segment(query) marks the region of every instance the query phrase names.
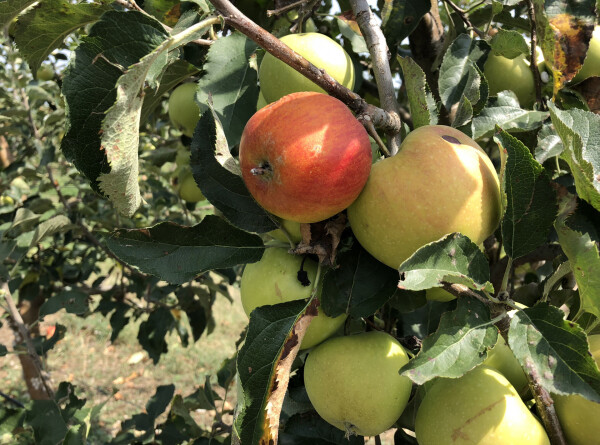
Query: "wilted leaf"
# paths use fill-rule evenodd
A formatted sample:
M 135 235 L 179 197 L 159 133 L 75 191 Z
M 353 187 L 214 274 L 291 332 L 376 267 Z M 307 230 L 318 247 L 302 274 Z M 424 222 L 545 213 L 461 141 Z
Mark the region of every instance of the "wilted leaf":
M 461 297 L 458 301 L 458 307 L 453 311 L 442 315 L 438 329 L 434 334 L 424 339 L 420 353 L 400 369 L 400 374 L 408 377 L 417 384 L 422 384 L 436 377 L 453 378 L 458 378 L 482 362 L 487 357 L 487 350 L 492 348 L 497 342 L 498 330 L 491 322 L 489 310 L 485 304 L 473 298 Z
M 550 184 L 550 179 L 544 169 L 533 157 L 527 147 L 517 139 L 504 131 L 499 131 L 494 137 L 500 148 L 506 155 L 502 170 L 502 189 L 506 197 L 506 210 L 501 224 L 502 232 L 503 246 L 506 252 L 510 257 L 515 258 L 525 255 L 546 242 L 548 234 L 556 217 L 557 210 L 556 195 Z

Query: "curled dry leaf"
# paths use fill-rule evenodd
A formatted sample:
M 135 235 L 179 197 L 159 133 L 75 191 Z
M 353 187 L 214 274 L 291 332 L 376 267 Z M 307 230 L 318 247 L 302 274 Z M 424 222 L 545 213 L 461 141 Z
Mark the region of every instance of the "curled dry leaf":
M 301 224 L 301 228 L 302 240 L 295 249 L 291 252 L 300 255 L 305 254 L 312 254 L 317 255 L 321 264 L 325 266 L 331 266 L 334 264 L 338 246 L 340 242 L 341 236 L 346 226 L 347 218 L 345 214 L 339 214 L 328 220 L 316 223 L 308 224 Z
M 314 297 L 305 312 L 297 321 L 284 344 L 274 374 L 266 406 L 266 411 L 264 431 L 259 443 L 267 445 L 278 443 L 278 439 L 279 421 L 284 398 L 289 383 L 291 367 L 296 357 L 307 329 L 313 319 L 318 313 L 319 300 Z

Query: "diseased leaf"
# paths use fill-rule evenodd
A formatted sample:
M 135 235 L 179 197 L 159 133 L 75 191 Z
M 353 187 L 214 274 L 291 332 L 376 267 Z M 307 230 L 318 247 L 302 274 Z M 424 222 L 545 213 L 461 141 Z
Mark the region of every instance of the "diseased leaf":
M 308 324 L 317 313 L 315 298 L 309 304 L 304 301 L 294 301 L 271 306 L 260 307 L 251 312 L 249 328 L 244 344 L 239 351 L 237 365 L 240 384 L 243 391 L 243 399 L 238 406 L 240 410 L 234 423 L 233 437 L 243 444 L 268 443 L 277 443 L 279 419 L 283 398 L 287 388 L 291 366 L 296 355 Z
M 403 76 L 410 107 L 414 128 L 426 125 L 434 125 L 438 123 L 438 115 L 435 100 L 426 81 L 426 77 L 423 71 L 414 60 L 409 57 L 397 57 L 402 68 Z
M 324 277 L 321 302 L 324 313 L 331 317 L 335 317 L 342 314 L 348 314 L 357 318 L 370 316 L 397 292 L 398 272 L 394 269 L 384 266 L 358 244 L 354 243 L 352 249 L 339 254 L 337 258 L 338 267 L 329 271 Z
M 600 256 L 597 244 L 593 241 L 588 233 L 584 233 L 571 229 L 568 225 L 568 217 L 575 209 L 576 202 L 574 195 L 567 195 L 561 202 L 561 208 L 555 226 L 561 247 L 569 260 L 578 287 L 578 291 L 581 303 L 581 309 L 600 318 Z
M 437 377 L 452 378 L 460 377 L 482 362 L 487 357 L 487 350 L 492 348 L 497 342 L 498 330 L 491 322 L 489 310 L 485 304 L 473 298 L 465 297 L 459 297 L 457 309 L 442 315 L 438 329 L 434 334 L 424 339 L 420 353 L 400 369 L 400 374 L 408 377 L 417 384 L 422 384 Z
M 545 389 L 552 393 L 561 395 L 574 394 L 579 394 L 588 399 L 600 403 L 600 373 L 590 353 L 586 336 L 583 330 L 577 324 L 563 319 L 564 313 L 559 309 L 546 303 L 538 303 L 532 308 L 517 311 L 512 318 L 508 334 L 508 342 L 511 349 L 523 368 L 537 378 Z
M 575 184 L 579 197 L 590 203 L 596 210 L 600 210 L 600 115 L 576 109 L 565 111 L 560 110 L 550 102 L 549 106 L 552 122 L 562 141 L 564 149 L 561 156 L 568 164 L 575 180 Z
M 90 3 L 74 3 L 64 0 L 44 0 L 20 16 L 15 28 L 15 43 L 27 61 L 35 78 L 37 70 L 41 64 L 50 54 L 53 50 L 61 46 L 64 40 L 70 33 L 87 24 L 97 21 L 103 13 L 111 9 L 108 4 Z
M 191 167 L 196 182 L 207 199 L 233 224 L 242 229 L 254 232 L 262 233 L 276 229 L 277 226 L 270 215 L 261 207 L 255 201 L 247 189 L 241 177 L 239 167 L 229 151 L 220 123 L 210 109 L 201 116 L 193 138 L 191 148 Z
M 544 169 L 533 157 L 527 147 L 517 139 L 504 131 L 499 131 L 494 137 L 501 150 L 505 153 L 501 177 L 502 181 L 501 188 L 506 197 L 506 210 L 501 224 L 503 244 L 505 251 L 510 257 L 515 258 L 525 255 L 546 242 L 558 209 L 554 190 L 550 187 L 550 179 Z
M 207 104 L 211 99 L 214 108 L 221 122 L 228 143 L 231 148 L 238 144 L 247 121 L 256 111 L 256 107 L 259 91 L 257 84 L 257 72 L 251 65 L 249 60 L 253 55 L 258 45 L 237 31 L 230 35 L 219 39 L 211 45 L 203 68 L 207 73 L 200 79 L 198 88 L 197 99 L 200 104 Z
M 235 265 L 259 261 L 264 251 L 264 247 L 260 237 L 235 228 L 216 216 L 208 215 L 201 222 L 191 228 L 167 222 L 145 229 L 119 229 L 106 239 L 106 243 L 110 250 L 122 260 L 146 273 L 154 275 L 174 284 L 181 284 L 194 278 L 201 273 L 211 269 L 231 267 Z
M 439 240 L 423 246 L 404 262 L 399 268 L 400 278 L 399 289 L 423 290 L 435 287 L 441 287 L 443 282 L 462 284 L 472 289 L 493 292 L 493 288 L 489 280 L 489 266 L 485 257 L 476 244 L 467 237 L 459 233 L 447 235 Z
M 101 130 L 106 113 L 113 105 L 117 98 L 117 82 L 127 68 L 137 63 L 145 56 L 150 53 L 168 37 L 160 23 L 138 12 L 109 11 L 91 28 L 89 36 L 83 38 L 74 55 L 65 73 L 62 91 L 66 101 L 67 117 L 66 133 L 62 141 L 61 147 L 66 158 L 73 163 L 90 181 L 92 186 L 97 192 L 101 192 L 98 181 L 99 176 L 103 173 L 110 173 L 111 169 L 106 154 L 101 148 Z

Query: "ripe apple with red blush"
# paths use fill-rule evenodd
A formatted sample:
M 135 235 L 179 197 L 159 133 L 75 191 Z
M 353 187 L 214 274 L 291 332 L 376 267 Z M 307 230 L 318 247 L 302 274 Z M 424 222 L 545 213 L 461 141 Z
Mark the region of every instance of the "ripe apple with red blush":
M 345 105 L 339 100 L 324 94 L 312 92 L 299 92 L 288 95 L 256 112 L 248 122 L 241 137 L 239 158 L 243 178 L 251 194 L 262 207 L 280 218 L 301 223 L 311 223 L 324 220 L 347 208 L 357 197 L 367 181 L 371 167 L 372 151 L 367 132 Z

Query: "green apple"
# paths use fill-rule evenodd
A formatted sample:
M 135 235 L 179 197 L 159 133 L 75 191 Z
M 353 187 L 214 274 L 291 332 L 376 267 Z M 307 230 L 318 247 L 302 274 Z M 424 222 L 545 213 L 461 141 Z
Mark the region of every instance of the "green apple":
M 361 245 L 374 257 L 388 266 L 396 269 L 410 256 L 423 245 L 435 241 L 452 232 L 461 232 L 477 244 L 481 244 L 498 226 L 501 214 L 501 204 L 499 180 L 491 161 L 477 143 L 456 129 L 444 126 L 423 126 L 411 132 L 405 139 L 398 154 L 373 165 L 368 181 L 358 198 L 348 209 L 348 217 L 355 236 Z
M 600 433 L 598 422 L 600 419 L 600 404 L 586 399 L 578 395 L 574 395 L 564 396 L 554 395 L 555 407 L 561 426 L 570 445 L 596 445 L 600 444 Z M 596 363 L 600 368 L 600 334 L 588 336 L 591 352 Z
M 296 243 L 300 242 L 302 239 L 302 235 L 300 229 L 300 223 L 283 219 L 281 222 L 282 227 L 287 231 L 290 236 L 292 241 Z M 281 229 L 277 229 L 267 233 L 271 236 L 271 237 L 279 241 L 288 242 L 287 238 Z
M 51 65 L 47 64 L 42 64 L 38 69 L 36 73 L 36 76 L 37 80 L 42 81 L 48 81 L 53 79 L 54 77 L 54 70 Z
M 600 25 L 597 25 L 594 30 L 589 46 L 586 57 L 581 69 L 573 79 L 571 83 L 578 83 L 592 76 L 600 76 Z
M 521 106 L 527 108 L 531 107 L 535 101 L 535 84 L 533 74 L 524 54 L 522 54 L 513 59 L 509 59 L 503 56 L 491 52 L 487 60 L 484 65 L 484 74 L 488 82 L 490 95 L 497 95 L 499 91 L 508 90 L 512 90 L 516 95 Z
M 378 331 L 364 333 L 333 338 L 323 343 L 309 353 L 304 370 L 304 380 L 308 397 L 319 415 L 326 421 L 349 434 L 368 436 L 377 435 L 389 429 L 401 415 L 407 404 L 413 385 L 408 378 L 399 375 L 398 370 L 409 361 L 408 355 L 396 339 L 386 333 Z
M 193 177 L 191 170 L 187 169 L 183 169 L 180 173 L 178 179 L 178 192 L 181 199 L 187 202 L 194 203 L 204 200 L 205 198 L 202 192 L 196 183 Z
M 337 81 L 352 90 L 354 84 L 354 69 L 351 59 L 344 49 L 336 42 L 323 34 L 315 33 L 303 33 L 301 34 L 292 34 L 282 37 L 281 41 L 297 53 L 301 55 L 318 68 L 323 69 Z M 275 102 L 284 96 L 295 92 L 310 91 L 325 93 L 324 90 L 288 65 L 268 53 L 263 58 L 259 71 L 259 79 L 262 93 L 268 103 Z
M 512 351 L 502 336 L 498 334 L 498 339 L 496 345 L 488 351 L 488 355 L 482 364 L 492 368 L 498 371 L 509 381 L 519 394 L 522 394 L 527 391 L 528 383 L 526 375 Z
M 197 85 L 196 83 L 184 83 L 173 90 L 169 98 L 168 105 L 168 112 L 171 123 L 188 137 L 192 137 L 196 125 L 200 118 L 200 108 L 195 100 L 195 96 Z
M 440 287 L 431 288 L 426 290 L 426 299 L 431 300 L 443 302 L 447 302 L 452 300 L 456 298 L 456 297 L 444 289 Z
M 249 317 L 253 310 L 259 306 L 270 305 L 296 300 L 305 299 L 310 297 L 316 275 L 317 265 L 313 260 L 290 254 L 283 248 L 267 247 L 260 261 L 246 265 L 241 279 L 240 288 L 241 300 L 245 312 Z M 332 318 L 325 315 L 319 307 L 319 313 L 311 322 L 306 332 L 300 349 L 307 349 L 320 343 L 335 333 L 344 323 L 346 316 L 342 315 Z M 308 282 L 304 283 L 299 280 L 298 273 L 302 268 L 307 274 Z M 321 294 L 319 289 L 317 297 Z
M 514 445 L 518 444 L 537 445 L 550 445 L 549 439 L 543 427 L 528 409 L 508 380 L 497 371 L 485 366 L 479 366 L 460 378 L 454 379 L 437 379 L 429 388 L 418 409 L 415 421 L 415 433 L 419 445 Z

